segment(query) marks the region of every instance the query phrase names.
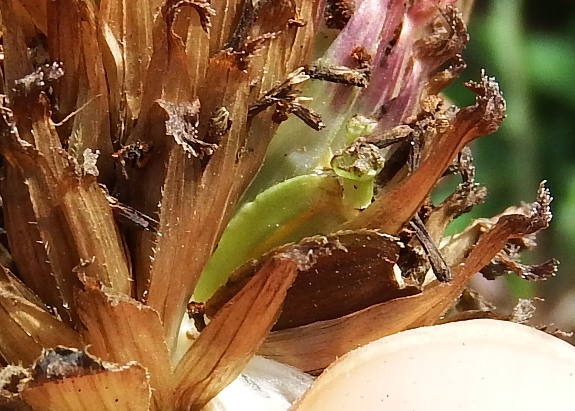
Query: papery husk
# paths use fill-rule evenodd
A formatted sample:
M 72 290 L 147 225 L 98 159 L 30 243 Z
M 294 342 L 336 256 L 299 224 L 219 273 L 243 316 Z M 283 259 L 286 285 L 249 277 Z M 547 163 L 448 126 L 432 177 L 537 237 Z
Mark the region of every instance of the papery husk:
M 319 247 L 331 250 L 318 256 L 313 266 L 300 271 L 292 287 L 288 290 L 281 314 L 272 330 L 279 330 L 302 326 L 310 323 L 338 318 L 387 300 L 420 292 L 418 285 L 403 278 L 395 272 L 394 266 L 404 245 L 397 238 L 386 235 L 374 230 L 357 230 L 359 231 L 339 232 L 326 237 L 320 236 L 307 238 L 294 245 L 282 246 L 270 252 L 257 261 L 248 263 L 236 270 L 229 280 L 205 305 L 205 311 L 208 316 L 214 316 L 221 308 L 257 271 L 266 261 L 294 247 L 313 250 Z
M 73 285 L 77 282 L 73 269 L 83 261 L 91 261 L 85 272 L 129 294 L 131 289 L 126 261 L 113 218 L 108 205 L 93 175 L 77 175 L 76 167 L 59 147 L 59 140 L 49 117 L 44 97 L 40 96 L 40 103 L 30 108 L 33 130 L 25 130 L 28 136 L 33 135 L 38 141 L 39 150 L 17 136 L 10 110 L 5 108 L 2 129 L 2 153 L 7 161 L 5 178 L 2 188 L 4 195 L 4 210 L 9 242 L 12 246 L 12 253 L 18 261 L 18 269 L 25 283 L 41 297 L 44 302 L 57 308 L 65 320 L 72 305 L 71 293 Z M 86 168 L 79 172 L 90 171 L 87 163 Z M 29 239 L 25 242 L 21 241 L 22 236 Z
M 177 405 L 178 409 L 199 410 L 213 398 L 239 374 L 253 356 L 275 322 L 288 289 L 295 278 L 299 267 L 309 266 L 313 257 L 295 249 L 268 261 L 257 273 L 218 313 L 210 322 L 184 355 L 176 367 L 175 372 L 177 384 L 176 389 Z
M 58 130 L 62 139 L 68 146 L 68 151 L 79 161 L 86 149 L 99 150 L 100 154 L 98 161 L 99 181 L 110 183 L 113 163 L 110 157 L 113 151 L 110 129 L 108 86 L 99 44 L 96 15 L 98 11 L 92 1 L 80 0 L 57 0 L 49 9 L 50 31 L 48 35 L 51 60 L 61 62 L 65 71 L 64 75 L 57 84 L 55 97 L 58 102 L 58 110 L 53 117 L 56 121 L 62 121 Z
M 462 249 L 457 243 L 456 248 L 462 253 L 457 257 L 451 256 L 457 262 L 450 267 L 453 274 L 453 280 L 447 283 L 433 282 L 420 294 L 391 300 L 334 320 L 322 321 L 303 326 L 271 333 L 261 347 L 258 354 L 306 371 L 323 369 L 341 355 L 373 340 L 408 329 L 435 324 L 460 296 L 470 278 L 482 269 L 505 245 L 510 238 L 520 238 L 547 227 L 550 218 L 548 203 L 550 198 L 544 188 L 540 186 L 539 201 L 535 207 L 535 211 L 529 216 L 517 214 L 502 215 L 491 229 L 479 237 L 478 242 L 474 246 L 477 233 L 473 226 L 469 234 L 473 241 L 463 238 L 458 239 L 469 246 Z M 473 244 L 470 254 L 462 259 Z
M 83 343 L 78 333 L 73 330 L 37 304 L 26 299 L 27 295 L 32 293 L 21 284 L 17 284 L 17 280 L 13 279 L 9 282 L 0 281 L 0 330 L 0 356 L 9 364 L 21 364 L 25 366 L 31 365 L 44 349 L 62 345 L 78 348 L 83 347 Z
M 46 307 L 39 297 L 23 283 L 18 277 L 13 274 L 11 270 L 4 266 L 0 264 L 0 283 L 2 287 L 7 287 L 20 296 L 44 310 Z
M 148 382 L 148 375 L 145 368 L 135 362 L 122 366 L 102 362 L 83 352 L 59 348 L 54 350 L 48 350 L 33 364 L 31 373 L 32 379 L 25 382 L 20 394 L 21 398 L 36 411 L 76 411 L 80 410 L 125 411 L 148 411 L 150 403 L 151 389 Z
M 160 100 L 148 112 L 148 116 L 144 119 L 146 134 L 154 146 L 148 166 L 130 177 L 129 188 L 136 194 L 131 204 L 138 210 L 157 219 L 158 225 L 156 231 L 138 231 L 133 234 L 133 260 L 139 299 L 143 298 L 149 306 L 158 312 L 163 322 L 165 335 L 171 349 L 181 320 L 179 314 L 185 299 L 186 289 L 190 287 L 187 281 L 193 281 L 189 276 L 193 262 L 186 257 L 187 249 L 195 247 L 195 243 L 190 241 L 191 225 L 194 217 L 191 211 L 195 204 L 200 168 L 199 159 L 194 158 L 179 144 L 174 139 L 175 135 L 168 135 L 167 125 L 169 121 L 183 132 L 187 126 L 196 127 L 193 123 L 189 125 L 188 121 L 197 115 L 197 105 L 183 103 L 178 106 Z
M 112 124 L 113 142 L 124 142 L 126 137 L 133 126 L 133 120 L 139 117 L 144 84 L 148 67 L 152 53 L 152 33 L 154 17 L 163 1 L 159 0 L 123 0 L 119 1 L 101 0 L 98 15 L 100 22 L 99 27 L 100 35 L 99 40 L 102 50 L 102 56 L 110 92 L 110 113 Z
M 111 290 L 104 290 L 88 278 L 84 278 L 84 290 L 77 290 L 75 297 L 79 316 L 83 326 L 81 333 L 90 353 L 104 360 L 120 364 L 136 361 L 146 369 L 149 376 L 149 383 L 152 390 L 152 410 L 173 410 L 173 385 L 172 368 L 168 349 L 163 337 L 163 329 L 158 313 L 149 307 L 125 295 L 115 293 Z

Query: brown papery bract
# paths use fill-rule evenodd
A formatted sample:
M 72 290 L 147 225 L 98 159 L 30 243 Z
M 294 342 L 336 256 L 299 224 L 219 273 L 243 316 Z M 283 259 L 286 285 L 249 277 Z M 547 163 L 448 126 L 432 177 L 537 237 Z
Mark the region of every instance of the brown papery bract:
M 282 246 L 266 254 L 258 262 L 249 262 L 234 272 L 227 283 L 205 304 L 205 311 L 208 316 L 213 316 L 248 280 L 266 261 L 294 247 L 303 251 L 321 249 L 330 250 L 318 254 L 314 265 L 299 271 L 297 279 L 287 293 L 281 314 L 273 329 L 279 330 L 302 326 L 310 323 L 338 318 L 390 299 L 416 294 L 420 292 L 420 288 L 394 271 L 394 266 L 404 245 L 397 238 L 383 234 L 375 230 L 360 230 L 336 233 L 326 237 L 320 236 L 305 239 L 295 245 Z
M 351 2 L 329 1 L 326 18 L 342 30 L 334 42 L 327 46 L 336 33 L 322 22 L 326 0 L 0 0 L 1 41 L 0 156 L 0 408 L 24 411 L 78 410 L 185 411 L 202 409 L 243 372 L 250 382 L 250 359 L 259 354 L 284 362 L 282 366 L 261 358 L 257 378 L 273 380 L 284 410 L 310 381 L 307 375 L 291 393 L 277 370 L 293 376 L 325 368 L 339 356 L 374 339 L 414 327 L 479 317 L 528 319 L 530 306 L 504 318 L 468 292 L 456 305 L 470 278 L 479 271 L 489 278 L 511 271 L 531 281 L 554 275 L 556 261 L 530 266 L 521 264 L 517 254 L 534 246 L 534 234 L 550 222 L 549 194 L 542 184 L 536 204 L 508 210 L 493 220 L 477 220 L 459 234 L 444 239 L 448 223 L 483 200 L 486 191 L 474 182 L 469 142 L 496 130 L 505 116 L 505 104 L 496 81 L 482 73 L 480 81 L 465 84 L 477 95 L 475 105 L 459 109 L 437 94 L 466 67 L 460 54 L 468 39 L 463 18 L 453 6 L 456 0 L 365 0 L 354 7 Z M 463 181 L 443 203 L 434 205 L 428 196 L 442 178 L 458 172 Z M 182 325 L 188 304 L 197 329 Z M 226 284 L 210 298 L 214 288 L 233 271 Z M 272 175 L 298 176 L 284 184 Z M 325 55 L 311 64 L 312 48 Z M 245 194 L 259 171 L 253 192 Z M 195 294 L 204 303 L 189 303 Z
M 8 163 L 8 174 L 2 189 L 12 191 L 9 196 L 4 195 L 7 208 L 15 211 L 6 215 L 6 223 L 13 233 L 29 232 L 32 238 L 38 238 L 36 243 L 21 243 L 19 236 L 8 238 L 14 244 L 13 249 L 24 261 L 20 269 L 30 280 L 31 287 L 49 304 L 58 308 L 63 316 L 68 317 L 72 302 L 72 287 L 77 281 L 73 268 L 82 262 L 91 262 L 84 268 L 87 274 L 124 293 L 131 294 L 130 276 L 120 237 L 107 201 L 89 167 L 84 168 L 62 150 L 47 105 L 46 97 L 37 87 L 35 76 L 48 76 L 54 68 L 49 68 L 47 72 L 37 71 L 16 84 L 19 95 L 15 95 L 15 112 L 13 117 L 10 109 L 4 107 L 4 116 L 1 126 L 2 152 Z M 14 123 L 27 101 L 32 120 L 30 129 L 20 122 L 21 129 L 17 130 Z M 39 274 L 47 276 L 46 281 L 58 285 L 52 288 L 46 288 L 41 279 L 34 280 Z M 27 137 L 31 137 L 37 148 L 19 137 L 19 130 Z M 51 271 L 45 269 L 47 263 L 51 266 Z
M 477 234 L 473 229 L 468 233 L 473 239 L 468 243 L 465 238 L 459 240 L 469 246 L 462 248 L 455 242 L 453 246 L 458 251 L 458 256 L 451 255 L 449 260 L 452 264 L 453 280 L 448 283 L 433 282 L 419 294 L 390 300 L 333 320 L 319 322 L 271 333 L 259 350 L 259 354 L 294 366 L 306 371 L 313 371 L 323 369 L 341 355 L 369 342 L 404 330 L 433 324 L 438 321 L 460 296 L 470 278 L 489 262 L 505 245 L 509 239 L 522 237 L 545 228 L 549 220 L 548 210 L 549 198 L 548 192 L 541 185 L 534 213 L 528 216 L 519 214 L 502 215 L 488 232 L 480 236 L 478 242 L 474 246 Z M 465 257 L 471 245 L 474 245 L 467 257 Z
M 291 285 L 297 273 L 299 254 L 294 257 L 286 254 L 268 261 L 257 273 L 220 311 L 210 322 L 180 361 L 175 371 L 177 384 L 176 389 L 177 402 L 179 409 L 199 410 L 213 398 L 222 389 L 238 376 L 264 339 L 276 320 L 287 290 Z M 307 260 L 310 256 L 305 254 L 303 258 Z
M 148 411 L 150 403 L 151 389 L 148 383 L 148 376 L 145 368 L 137 364 L 133 363 L 123 366 L 117 366 L 103 363 L 99 360 L 82 351 L 59 348 L 52 350 L 47 350 L 36 362 L 32 368 L 32 380 L 26 382 L 21 392 L 21 396 L 27 404 L 31 405 L 34 410 L 45 411 L 50 411 L 55 409 L 63 411 L 75 411 L 83 409 L 96 409 L 104 411 Z
M 169 352 L 163 337 L 163 330 L 158 313 L 151 308 L 127 296 L 116 293 L 112 290 L 105 291 L 86 276 L 83 280 L 85 289 L 76 293 L 76 304 L 78 308 L 78 314 L 84 326 L 81 332 L 83 339 L 89 346 L 89 353 L 104 360 L 120 364 L 136 361 L 146 369 L 149 376 L 149 383 L 152 389 L 152 410 L 173 410 L 173 385 L 172 370 Z

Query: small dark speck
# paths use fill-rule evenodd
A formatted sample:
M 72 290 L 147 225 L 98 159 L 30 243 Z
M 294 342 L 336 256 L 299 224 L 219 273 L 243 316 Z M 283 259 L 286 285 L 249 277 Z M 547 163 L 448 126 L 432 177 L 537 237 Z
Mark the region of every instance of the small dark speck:
M 115 399 L 115 402 L 119 402 L 119 399 Z
M 354 185 L 354 189 L 357 189 L 357 187 L 358 186 Z

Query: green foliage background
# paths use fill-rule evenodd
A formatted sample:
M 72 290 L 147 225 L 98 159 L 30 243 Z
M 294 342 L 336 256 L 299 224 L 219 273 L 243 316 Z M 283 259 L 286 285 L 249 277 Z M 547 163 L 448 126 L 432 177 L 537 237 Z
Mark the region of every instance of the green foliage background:
M 477 78 L 481 67 L 498 79 L 508 103 L 508 117 L 498 132 L 475 143 L 474 150 L 478 181 L 488 187 L 489 193 L 486 203 L 474 210 L 472 216 L 489 216 L 521 201 L 532 201 L 539 181 L 546 179 L 555 199 L 552 205 L 555 218 L 550 229 L 539 238 L 539 248 L 526 259 L 536 261 L 556 257 L 562 262 L 558 277 L 535 285 L 514 279 L 508 279 L 508 289 L 515 298 L 539 296 L 544 298 L 542 319 L 554 322 L 569 329 L 575 329 L 575 3 L 571 0 L 476 0 L 469 28 L 471 41 L 467 48 L 465 58 L 469 66 L 461 79 Z M 463 90 L 459 83 L 450 87 L 448 94 L 459 105 L 471 102 L 471 95 Z

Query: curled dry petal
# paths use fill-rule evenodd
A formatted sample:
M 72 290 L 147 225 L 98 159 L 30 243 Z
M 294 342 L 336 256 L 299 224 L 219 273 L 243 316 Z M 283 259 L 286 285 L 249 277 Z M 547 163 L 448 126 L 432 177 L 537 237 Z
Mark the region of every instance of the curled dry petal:
M 320 236 L 307 238 L 297 244 L 280 247 L 265 255 L 258 263 L 248 263 L 234 273 L 226 285 L 219 290 L 206 304 L 205 309 L 208 316 L 214 315 L 245 283 L 267 261 L 288 250 L 295 248 L 305 254 L 306 250 L 326 250 L 317 254 L 314 265 L 298 272 L 298 276 L 287 294 L 280 316 L 273 330 L 279 330 L 296 327 L 315 322 L 337 318 L 390 299 L 416 294 L 421 290 L 414 284 L 405 284 L 405 280 L 393 270 L 402 246 L 398 239 L 372 230 L 361 230 L 353 232 L 340 232 L 326 237 Z
M 467 182 L 459 185 L 456 190 L 437 207 L 432 211 L 426 221 L 426 227 L 432 239 L 437 243 L 441 240 L 446 229 L 449 223 L 460 215 L 469 211 L 474 205 L 481 204 L 487 194 L 486 188 L 472 182 Z
M 222 389 L 238 376 L 264 339 L 276 320 L 287 290 L 291 286 L 300 265 L 309 265 L 310 255 L 300 255 L 297 251 L 286 253 L 268 261 L 256 274 L 219 312 L 210 322 L 180 361 L 175 370 L 177 384 L 176 389 L 177 405 L 180 409 L 199 410 L 213 398 Z
M 43 354 L 34 364 L 31 371 L 32 380 L 26 381 L 20 393 L 21 398 L 36 411 L 51 411 L 56 409 L 60 411 L 76 411 L 80 409 L 96 409 L 104 411 L 145 411 L 149 410 L 151 391 L 148 381 L 148 376 L 145 368 L 135 363 L 119 366 L 114 364 L 104 363 L 84 352 L 63 348 L 57 348 L 52 350 L 46 350 Z
M 508 257 L 505 252 L 501 252 L 494 258 L 490 264 L 480 271 L 486 279 L 494 279 L 499 276 L 511 272 L 523 279 L 533 281 L 544 280 L 555 275 L 557 271 L 559 262 L 555 259 L 551 259 L 540 264 L 530 264 L 532 265 L 523 264 Z

